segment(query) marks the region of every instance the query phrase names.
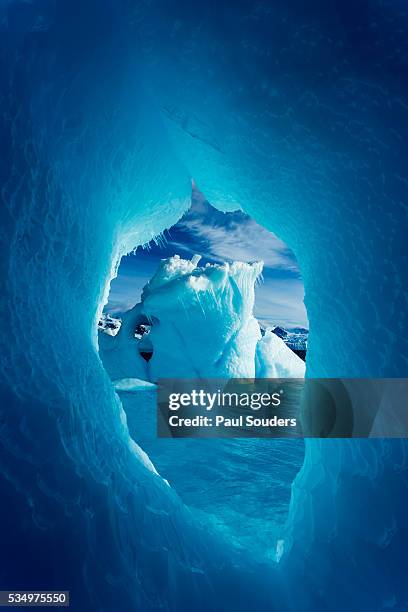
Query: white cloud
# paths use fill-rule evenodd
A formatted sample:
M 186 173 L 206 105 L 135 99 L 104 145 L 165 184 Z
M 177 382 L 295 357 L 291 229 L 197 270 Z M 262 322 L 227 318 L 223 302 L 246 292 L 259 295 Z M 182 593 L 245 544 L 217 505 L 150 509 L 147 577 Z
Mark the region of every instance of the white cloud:
M 303 302 L 304 296 L 304 289 L 301 279 L 291 278 L 293 279 L 267 279 L 264 284 L 256 290 L 255 311 L 255 316 L 262 322 L 268 325 L 281 325 L 287 327 L 303 326 L 309 328 L 306 309 Z
M 109 307 L 110 311 L 124 311 L 139 301 L 142 288 L 154 273 L 160 258 L 176 254 L 186 257 L 197 252 L 207 259 L 220 262 L 229 261 L 247 261 L 262 260 L 264 264 L 264 281 L 256 290 L 255 313 L 258 319 L 268 325 L 279 324 L 287 327 L 302 326 L 308 327 L 307 315 L 303 302 L 303 285 L 295 257 L 283 242 L 242 212 L 222 213 L 203 200 L 196 203 L 177 224 L 177 230 L 173 241 L 171 227 L 166 234 L 166 243 L 163 251 L 154 249 L 150 257 L 141 252 L 135 257 L 125 258 L 120 267 L 118 278 L 113 281 Z
M 297 272 L 298 268 L 296 261 L 292 253 L 281 240 L 251 219 L 241 213 L 235 213 L 239 215 L 239 219 L 230 215 L 226 225 L 207 223 L 203 222 L 202 218 L 189 217 L 179 222 L 179 226 L 183 227 L 195 236 L 197 240 L 205 241 L 207 250 L 206 257 L 220 261 L 246 261 L 263 260 L 266 267 L 274 269 L 284 269 L 288 271 Z M 173 246 L 179 246 L 175 242 Z

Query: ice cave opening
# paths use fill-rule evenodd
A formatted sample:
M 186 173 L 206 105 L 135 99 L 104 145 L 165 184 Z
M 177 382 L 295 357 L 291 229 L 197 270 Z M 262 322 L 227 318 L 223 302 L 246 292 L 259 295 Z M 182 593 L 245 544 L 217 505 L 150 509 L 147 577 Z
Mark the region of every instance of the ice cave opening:
M 303 439 L 159 439 L 156 430 L 156 381 L 162 377 L 304 377 L 307 346 L 308 322 L 303 300 L 303 284 L 295 257 L 285 244 L 241 211 L 223 212 L 211 206 L 194 187 L 191 207 L 178 222 L 148 244 L 139 246 L 122 259 L 98 324 L 99 354 L 121 400 L 131 437 L 148 456 L 159 473 L 206 527 L 241 551 L 252 549 L 254 557 L 274 562 L 279 559 L 279 544 L 288 515 L 292 484 L 304 462 L 305 450 Z
M 213 205 L 231 211 L 239 203 L 248 214 L 279 235 L 295 251 L 302 269 L 311 332 L 307 360 L 308 377 L 405 377 L 407 368 L 406 247 L 406 132 L 408 109 L 406 90 L 406 14 L 398 3 L 371 2 L 366 11 L 321 1 L 303 11 L 305 3 L 216 3 L 152 3 L 85 2 L 1 3 L 1 73 L 6 95 L 1 96 L 2 192 L 1 264 L 4 280 L 0 297 L 5 324 L 1 341 L 1 481 L 2 569 L 4 588 L 39 590 L 71 588 L 77 610 L 216 610 L 223 602 L 226 610 L 406 610 L 408 598 L 405 561 L 407 545 L 407 445 L 405 440 L 307 440 L 304 463 L 294 483 L 279 565 L 258 566 L 252 559 L 252 548 L 240 556 L 214 537 L 157 474 L 130 437 L 124 413 L 107 371 L 122 395 L 150 382 L 140 374 L 157 366 L 159 353 L 156 347 L 150 360 L 123 361 L 106 351 L 104 370 L 96 352 L 97 311 L 120 257 L 172 225 L 188 207 L 192 175 Z M 117 338 L 98 332 L 108 342 Z

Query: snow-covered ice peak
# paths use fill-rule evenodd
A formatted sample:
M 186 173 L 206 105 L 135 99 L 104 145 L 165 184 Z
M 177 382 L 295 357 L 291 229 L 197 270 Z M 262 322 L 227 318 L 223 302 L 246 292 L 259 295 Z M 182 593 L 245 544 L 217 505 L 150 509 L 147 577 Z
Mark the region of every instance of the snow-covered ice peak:
M 263 271 L 263 261 L 248 263 L 237 261 L 232 263 L 212 264 L 208 263 L 203 267 L 198 266 L 202 256 L 195 254 L 191 260 L 183 259 L 177 254 L 169 258 L 162 259 L 156 272 L 150 281 L 145 285 L 142 295 L 142 303 L 152 293 L 175 281 L 185 281 L 185 288 L 190 288 L 196 291 L 204 291 L 220 289 L 224 287 L 228 277 L 234 278 L 240 290 L 244 291 L 253 289 L 254 284 Z
M 162 259 L 156 272 L 154 275 L 144 288 L 142 295 L 142 302 L 144 296 L 173 280 L 184 277 L 189 275 L 197 268 L 198 264 L 201 259 L 200 255 L 195 254 L 191 260 L 182 259 L 179 255 L 176 254 L 169 258 Z

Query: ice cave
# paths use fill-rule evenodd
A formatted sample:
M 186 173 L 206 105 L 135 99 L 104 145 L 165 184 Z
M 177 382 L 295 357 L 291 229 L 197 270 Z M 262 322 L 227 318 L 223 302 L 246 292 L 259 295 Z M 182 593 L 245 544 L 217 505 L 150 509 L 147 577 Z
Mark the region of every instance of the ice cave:
M 306 377 L 404 377 L 408 361 L 406 282 L 407 181 L 406 174 L 408 12 L 401 2 L 313 2 L 306 8 L 303 2 L 193 2 L 87 0 L 67 2 L 11 0 L 0 4 L 0 120 L 2 224 L 1 358 L 0 459 L 1 584 L 14 589 L 70 589 L 73 610 L 174 610 L 249 610 L 406 610 L 408 605 L 406 570 L 408 485 L 406 440 L 307 439 L 304 464 L 294 482 L 288 516 L 273 559 L 260 562 L 249 546 L 238 552 L 227 539 L 214 538 L 200 517 L 186 507 L 130 436 L 123 407 L 98 354 L 97 322 L 121 257 L 174 224 L 189 206 L 192 179 L 219 210 L 241 209 L 281 237 L 295 253 L 302 271 L 310 329 Z

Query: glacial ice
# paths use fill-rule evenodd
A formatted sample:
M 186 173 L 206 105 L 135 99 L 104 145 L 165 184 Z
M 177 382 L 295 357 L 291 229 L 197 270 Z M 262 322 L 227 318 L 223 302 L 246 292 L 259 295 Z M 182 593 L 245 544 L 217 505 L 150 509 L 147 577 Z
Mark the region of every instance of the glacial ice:
M 267 329 L 264 335 L 257 343 L 256 356 L 256 376 L 259 378 L 304 378 L 306 367 L 304 362 L 286 345 L 284 341 L 271 331 Z
M 144 389 L 155 388 L 155 385 L 151 382 L 135 378 L 124 378 L 122 379 L 114 380 L 113 383 L 115 390 L 125 392 L 131 392 Z
M 142 341 L 135 337 L 135 331 L 140 322 L 145 320 L 142 311 L 142 304 L 137 304 L 132 308 L 121 316 L 122 322 L 119 330 L 113 337 L 99 329 L 98 338 L 99 354 L 108 373 L 113 380 L 124 379 L 134 379 L 149 380 L 149 367 L 146 361 L 142 357 L 138 349 L 138 344 Z
M 363 9 L 351 3 L 313 3 L 225 2 L 176 2 L 46 1 L 40 3 L 11 1 L 0 3 L 0 75 L 3 94 L 0 99 L 2 232 L 0 309 L 7 326 L 0 338 L 1 444 L 0 517 L 3 588 L 59 589 L 68 584 L 78 612 L 94 610 L 217 610 L 222 602 L 225 610 L 404 610 L 408 599 L 405 558 L 408 544 L 407 440 L 307 440 L 304 466 L 294 483 L 289 517 L 277 567 L 255 565 L 249 548 L 244 558 L 236 559 L 226 543 L 214 540 L 165 483 L 145 465 L 130 438 L 122 407 L 97 354 L 95 329 L 121 256 L 172 226 L 189 206 L 192 175 L 207 198 L 220 209 L 239 207 L 286 242 L 296 255 L 303 276 L 310 329 L 307 376 L 405 377 L 408 355 L 406 292 L 406 168 L 408 25 L 403 3 L 368 0 Z M 141 363 L 126 377 L 145 378 Z
M 113 378 L 133 376 L 135 372 L 144 373 L 144 377 L 154 382 L 163 377 L 196 378 L 212 377 L 216 378 L 291 377 L 304 377 L 306 364 L 279 338 L 268 330 L 262 338 L 259 324 L 253 314 L 255 295 L 255 284 L 261 275 L 263 262 L 247 263 L 239 262 L 199 266 L 200 256 L 194 255 L 190 261 L 176 255 L 162 260 L 154 276 L 144 287 L 140 303 L 124 314 L 121 328 L 113 339 L 100 332 L 99 353 L 109 374 Z M 135 340 L 134 333 L 137 322 L 142 316 L 154 323 L 148 336 L 154 354 L 147 365 L 140 357 L 138 346 L 144 340 Z
M 189 262 L 176 256 L 163 261 L 152 281 L 148 283 L 142 294 L 142 308 L 146 315 L 157 320 L 150 333 L 150 339 L 153 345 L 153 356 L 149 363 L 151 381 L 163 377 L 253 377 L 255 373 L 255 356 L 256 344 L 260 336 L 259 326 L 253 315 L 254 285 L 262 269 L 262 263 L 247 264 L 239 262 L 221 265 L 208 265 L 204 268 L 198 267 L 199 257 L 195 257 Z

